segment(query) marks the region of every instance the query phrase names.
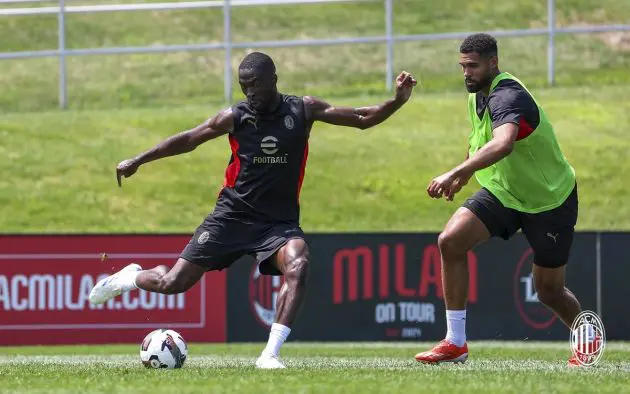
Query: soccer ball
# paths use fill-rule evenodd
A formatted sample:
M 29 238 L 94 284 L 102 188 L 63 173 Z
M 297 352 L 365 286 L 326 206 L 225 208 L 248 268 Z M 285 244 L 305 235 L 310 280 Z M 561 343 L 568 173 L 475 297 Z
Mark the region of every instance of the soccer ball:
M 159 329 L 151 332 L 145 337 L 141 345 L 140 354 L 141 360 L 145 367 L 150 368 L 181 368 L 186 360 L 188 351 L 186 343 L 180 334 L 170 329 Z

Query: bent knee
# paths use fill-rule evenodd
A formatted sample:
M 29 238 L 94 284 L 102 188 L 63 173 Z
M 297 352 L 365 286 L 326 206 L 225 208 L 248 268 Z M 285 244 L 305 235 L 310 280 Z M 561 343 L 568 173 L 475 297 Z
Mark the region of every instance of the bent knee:
M 462 239 L 462 238 L 457 232 L 449 230 L 444 230 L 438 237 L 438 246 L 442 254 L 450 255 L 457 254 L 466 254 L 467 250 L 466 243 Z
M 468 251 L 490 238 L 490 234 L 486 226 L 476 214 L 470 210 L 465 208 L 459 208 L 451 218 L 438 238 L 438 244 L 441 254 L 449 257 L 458 259 L 465 256 Z

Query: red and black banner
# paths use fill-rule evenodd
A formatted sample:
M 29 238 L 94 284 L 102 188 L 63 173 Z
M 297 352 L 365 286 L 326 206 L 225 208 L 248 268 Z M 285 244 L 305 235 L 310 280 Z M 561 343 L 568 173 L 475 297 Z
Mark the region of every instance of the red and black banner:
M 138 291 L 131 292 L 100 306 L 91 305 L 87 298 L 92 286 L 101 278 L 134 261 L 147 268 L 162 264 L 173 265 L 190 235 L 24 235 L 0 237 L 0 345 L 83 343 L 140 343 L 145 334 L 157 328 L 174 328 L 188 340 L 201 342 L 264 341 L 275 315 L 275 304 L 284 279 L 260 275 L 252 258 L 243 258 L 226 271 L 207 273 L 201 282 L 184 294 L 167 296 Z M 316 234 L 308 236 L 311 252 L 307 296 L 291 335 L 291 340 L 326 341 L 440 340 L 445 334 L 445 316 L 437 234 L 391 234 Z M 510 241 L 494 239 L 468 254 L 469 272 L 467 330 L 469 339 L 552 340 L 569 340 L 568 330 L 537 298 L 531 273 L 533 254 L 523 236 L 519 234 Z M 630 276 L 630 233 L 577 233 L 567 269 L 567 286 L 578 296 L 583 308 L 601 313 L 608 339 L 630 339 L 630 321 L 627 317 L 627 280 Z M 108 253 L 108 260 L 101 261 L 101 253 Z

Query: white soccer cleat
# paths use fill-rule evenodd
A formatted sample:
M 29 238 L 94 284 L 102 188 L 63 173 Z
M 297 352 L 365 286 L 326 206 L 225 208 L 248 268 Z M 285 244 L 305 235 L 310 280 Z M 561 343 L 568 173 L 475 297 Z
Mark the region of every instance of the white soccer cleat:
M 284 364 L 279 360 L 278 356 L 275 356 L 263 353 L 257 360 L 255 364 L 257 368 L 262 369 L 282 369 L 286 368 Z
M 98 282 L 90 292 L 89 299 L 92 304 L 101 304 L 123 293 L 124 292 L 123 283 L 121 276 L 126 272 L 131 271 L 142 271 L 141 265 L 135 264 L 130 264 L 114 274 L 103 279 Z

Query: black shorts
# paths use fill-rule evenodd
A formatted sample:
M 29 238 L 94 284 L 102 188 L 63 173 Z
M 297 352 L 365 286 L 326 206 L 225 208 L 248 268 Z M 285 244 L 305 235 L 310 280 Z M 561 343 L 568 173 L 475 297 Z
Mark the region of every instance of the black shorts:
M 493 195 L 487 189 L 483 188 L 465 202 L 462 206 L 473 212 L 485 225 L 492 236 L 500 237 L 506 240 L 510 238 L 521 228 L 534 252 L 534 260 L 537 265 L 549 268 L 556 268 L 565 265 L 568 261 L 571 246 L 578 215 L 578 195 L 576 186 L 569 196 L 558 208 L 535 214 L 524 213 L 506 207 Z
M 291 239 L 296 238 L 304 239 L 304 234 L 298 223 L 286 222 L 242 222 L 237 220 L 214 217 L 212 214 L 207 216 L 203 223 L 197 228 L 194 235 L 182 252 L 180 257 L 192 263 L 202 266 L 209 271 L 226 269 L 237 260 L 246 255 L 250 255 L 254 257 L 259 265 L 260 274 L 271 275 L 283 275 L 273 264 L 270 259 L 275 253 Z

